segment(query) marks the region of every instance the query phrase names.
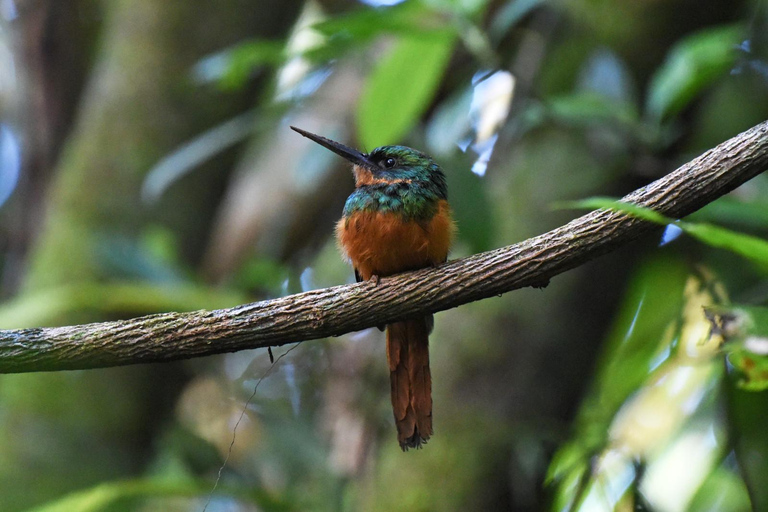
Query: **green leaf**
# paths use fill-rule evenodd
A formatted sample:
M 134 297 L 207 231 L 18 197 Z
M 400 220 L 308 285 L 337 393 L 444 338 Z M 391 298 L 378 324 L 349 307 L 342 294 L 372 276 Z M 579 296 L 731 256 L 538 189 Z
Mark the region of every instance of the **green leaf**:
M 578 413 L 574 437 L 557 451 L 548 469 L 545 483 L 553 490 L 554 510 L 578 510 L 577 505 L 591 480 L 592 462 L 605 445 L 611 422 L 622 405 L 632 394 L 637 392 L 651 373 L 671 356 L 674 332 L 666 327 L 676 321 L 683 306 L 683 292 L 686 284 L 688 268 L 683 261 L 669 258 L 653 258 L 644 262 L 634 274 L 605 342 L 592 385 Z
M 768 390 L 768 357 L 752 353 L 745 349 L 732 351 L 728 356 L 729 362 L 741 373 L 741 377 L 737 378 L 737 385 L 741 388 L 748 391 L 763 391 Z
M 201 60 L 195 67 L 195 74 L 201 80 L 207 82 L 216 81 L 224 90 L 235 90 L 241 88 L 258 68 L 265 66 L 272 66 L 281 64 L 286 60 L 285 41 L 254 40 L 242 43 L 209 56 Z
M 313 24 L 312 29 L 330 38 L 341 37 L 360 43 L 369 41 L 383 34 L 405 35 L 428 32 L 434 30 L 444 30 L 448 28 L 444 20 L 438 17 L 437 13 L 418 2 L 405 2 L 395 6 L 383 8 L 357 10 L 345 15 L 339 16 Z
M 493 214 L 487 188 L 482 178 L 468 170 L 472 164 L 468 164 L 462 168 L 459 164 L 465 162 L 465 158 L 459 158 L 457 162 L 451 162 L 451 166 L 446 169 L 449 190 L 451 191 L 451 203 L 455 221 L 460 228 L 458 235 L 462 240 L 468 244 L 470 250 L 474 253 L 486 251 L 493 247 L 493 237 L 497 224 L 493 219 Z
M 637 113 L 633 105 L 599 94 L 591 92 L 582 92 L 555 97 L 538 107 L 533 107 L 533 112 L 526 114 L 534 119 L 540 117 L 553 119 L 568 124 L 579 126 L 612 122 L 623 125 L 635 125 L 638 121 Z M 542 113 L 535 112 L 535 108 L 542 108 Z
M 719 468 L 711 473 L 700 488 L 689 506 L 688 512 L 718 512 L 726 510 L 731 511 L 751 510 L 749 497 L 743 480 L 737 473 L 729 469 L 724 464 Z
M 744 29 L 740 26 L 726 26 L 701 31 L 684 38 L 673 47 L 662 66 L 658 69 L 651 81 L 646 106 L 649 117 L 656 122 L 660 122 L 666 118 L 677 113 L 690 103 L 703 89 L 725 74 L 733 67 L 736 56 L 735 46 L 744 38 Z
M 145 498 L 206 497 L 212 487 L 211 482 L 179 481 L 169 481 L 165 479 L 141 479 L 135 480 L 102 483 L 91 488 L 70 494 L 53 502 L 29 510 L 26 512 L 97 512 L 109 510 L 119 501 L 134 498 Z M 288 510 L 286 506 L 260 492 L 231 492 L 221 491 L 231 496 L 235 496 L 243 501 L 255 503 L 267 510 Z
M 722 227 L 710 224 L 698 223 L 678 222 L 678 224 L 684 232 L 711 246 L 726 249 L 762 265 L 768 265 L 768 242 L 760 238 L 745 234 L 732 231 Z
M 697 221 L 706 221 L 729 224 L 738 224 L 745 227 L 756 229 L 768 229 L 768 193 L 761 193 L 759 189 L 757 195 L 749 201 L 729 196 L 725 196 L 707 205 L 697 212 L 691 215 L 689 219 Z
M 760 265 L 768 266 L 768 242 L 760 238 L 737 232 L 711 224 L 676 221 L 666 217 L 651 209 L 609 198 L 594 197 L 584 200 L 566 203 L 569 206 L 579 208 L 604 208 L 629 214 L 638 218 L 662 225 L 674 224 L 687 234 L 710 246 L 728 250 Z
M 761 391 L 768 390 L 768 308 L 757 306 L 728 306 L 726 307 L 709 307 L 705 309 L 705 314 L 711 325 L 711 333 L 723 336 L 724 341 L 723 348 L 732 367 L 731 378 L 740 388 L 750 391 Z
M 592 511 L 598 501 L 607 510 L 630 510 L 638 485 L 644 485 L 643 494 L 647 499 L 664 493 L 657 476 L 668 472 L 669 467 L 680 463 L 680 449 L 691 436 L 710 429 L 718 436 L 715 396 L 706 392 L 721 378 L 718 344 L 708 341 L 709 325 L 701 311 L 703 306 L 711 307 L 723 300 L 716 283 L 697 276 L 687 276 L 688 266 L 684 261 L 665 257 L 658 257 L 651 260 L 634 279 L 607 341 L 592 387 L 579 411 L 574 438 L 558 451 L 549 468 L 546 483 L 551 487 L 556 510 Z M 682 500 L 690 499 L 697 488 L 689 484 L 705 477 L 712 463 L 720 458 L 723 447 L 717 443 L 708 444 L 706 450 L 697 453 L 699 465 L 679 481 Z M 700 422 L 709 422 L 713 426 L 702 428 Z
M 554 206 L 558 208 L 595 209 L 605 209 L 622 212 L 650 222 L 665 225 L 672 223 L 672 220 L 653 210 L 631 203 L 621 201 L 614 198 L 606 197 L 592 197 L 586 199 L 559 203 Z
M 768 510 L 768 456 L 768 429 L 765 424 L 766 412 L 768 408 L 768 391 L 755 392 L 744 389 L 739 383 L 741 376 L 735 373 L 729 372 L 729 377 L 725 383 L 728 401 L 728 413 L 727 417 L 731 439 L 738 463 L 739 470 L 743 477 L 747 487 L 751 503 L 751 510 Z
M 456 36 L 444 34 L 426 36 L 401 38 L 387 56 L 378 63 L 369 78 L 362 95 L 357 113 L 357 129 L 360 141 L 364 148 L 371 149 L 383 144 L 391 144 L 400 140 L 414 125 L 428 107 L 440 83 L 450 58 Z

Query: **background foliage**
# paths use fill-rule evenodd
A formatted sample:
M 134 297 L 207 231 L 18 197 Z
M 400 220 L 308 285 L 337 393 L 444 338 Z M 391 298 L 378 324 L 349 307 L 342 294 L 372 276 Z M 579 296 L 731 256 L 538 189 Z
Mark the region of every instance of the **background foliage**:
M 399 2 L 236 0 L 192 4 L 173 0 L 3 0 L 0 11 L 0 329 L 68 324 L 167 311 L 222 307 L 352 280 L 330 234 L 353 182 L 345 162 L 287 130 L 290 124 L 367 149 L 400 142 L 430 152 L 445 168 L 460 234 L 452 257 L 506 245 L 555 227 L 576 214 L 554 205 L 627 207 L 592 196 L 621 196 L 760 121 L 768 115 L 768 3 L 761 1 L 689 0 L 410 0 Z M 164 365 L 1 377 L 0 387 L 0 509 L 9 511 L 206 510 L 585 510 L 732 511 L 768 509 L 768 430 L 764 429 L 768 398 L 768 250 L 768 179 L 762 175 L 683 222 L 659 218 L 659 233 L 557 278 L 544 290 L 524 290 L 439 314 L 432 344 L 436 434 L 424 450 L 403 455 L 394 440 L 382 335 L 376 330 L 300 345 L 271 366 L 267 353 L 255 351 Z M 216 492 L 208 497 L 225 458 Z

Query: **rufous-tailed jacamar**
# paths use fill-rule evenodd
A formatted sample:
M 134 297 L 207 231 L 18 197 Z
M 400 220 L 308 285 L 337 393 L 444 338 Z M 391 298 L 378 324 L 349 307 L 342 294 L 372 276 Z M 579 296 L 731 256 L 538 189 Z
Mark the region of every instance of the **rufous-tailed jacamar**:
M 292 127 L 297 132 L 352 162 L 356 188 L 346 201 L 342 218 L 336 226 L 336 236 L 342 252 L 353 264 L 357 281 L 375 279 L 406 271 L 437 265 L 446 261 L 455 228 L 447 200 L 447 187 L 444 173 L 430 157 L 412 148 L 401 146 L 382 146 L 366 154 L 329 139 Z M 386 326 L 386 348 L 391 380 L 391 397 L 400 446 L 404 450 L 421 447 L 433 433 L 432 416 L 431 377 L 429 364 L 428 337 L 434 321 L 430 316 L 397 322 Z

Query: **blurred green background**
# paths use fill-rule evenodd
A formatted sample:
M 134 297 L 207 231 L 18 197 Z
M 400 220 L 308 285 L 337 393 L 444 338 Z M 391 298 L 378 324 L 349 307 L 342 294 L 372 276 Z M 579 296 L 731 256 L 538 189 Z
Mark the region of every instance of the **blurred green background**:
M 409 0 L 402 2 L 243 0 L 184 2 L 177 0 L 0 0 L 0 329 L 51 326 L 233 305 L 353 281 L 351 269 L 340 259 L 331 231 L 354 184 L 347 163 L 287 129 L 291 124 L 364 149 L 401 142 L 432 154 L 446 171 L 459 233 L 451 258 L 510 244 L 544 232 L 582 213 L 554 205 L 596 196 L 618 197 L 655 179 L 711 147 L 768 118 L 768 2 L 713 0 Z M 157 366 L 0 376 L 0 511 L 125 511 L 379 510 L 768 511 L 768 250 L 768 180 L 763 174 L 687 219 L 557 278 L 544 290 L 526 289 L 438 314 L 431 341 L 435 435 L 424 449 L 401 454 L 394 435 L 382 333 L 372 330 L 299 345 L 272 367 L 263 349 Z

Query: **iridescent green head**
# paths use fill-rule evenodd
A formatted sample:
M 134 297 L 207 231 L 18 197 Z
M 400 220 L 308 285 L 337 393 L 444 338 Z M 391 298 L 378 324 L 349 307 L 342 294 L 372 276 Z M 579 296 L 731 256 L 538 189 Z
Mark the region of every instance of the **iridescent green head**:
M 393 185 L 412 186 L 412 191 L 429 199 L 447 199 L 447 187 L 444 173 L 431 157 L 417 150 L 403 146 L 381 146 L 367 154 L 321 136 L 290 126 L 293 130 L 336 153 L 354 164 L 354 172 L 358 189 L 367 188 L 383 189 Z

